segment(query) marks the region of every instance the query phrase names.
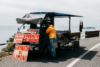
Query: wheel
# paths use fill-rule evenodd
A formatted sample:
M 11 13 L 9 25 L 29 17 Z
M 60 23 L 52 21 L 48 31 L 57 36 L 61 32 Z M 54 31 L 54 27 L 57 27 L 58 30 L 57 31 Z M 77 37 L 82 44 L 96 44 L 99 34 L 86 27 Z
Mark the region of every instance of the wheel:
M 74 42 L 73 40 L 73 47 L 75 48 L 79 48 L 80 47 L 79 44 L 79 40 L 75 40 Z

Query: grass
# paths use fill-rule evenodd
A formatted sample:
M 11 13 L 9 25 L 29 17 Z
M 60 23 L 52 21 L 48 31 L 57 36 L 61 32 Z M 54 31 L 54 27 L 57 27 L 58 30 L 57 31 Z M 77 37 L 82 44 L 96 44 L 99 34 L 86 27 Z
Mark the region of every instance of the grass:
M 1 59 L 3 54 L 1 53 L 0 53 L 0 57 Z

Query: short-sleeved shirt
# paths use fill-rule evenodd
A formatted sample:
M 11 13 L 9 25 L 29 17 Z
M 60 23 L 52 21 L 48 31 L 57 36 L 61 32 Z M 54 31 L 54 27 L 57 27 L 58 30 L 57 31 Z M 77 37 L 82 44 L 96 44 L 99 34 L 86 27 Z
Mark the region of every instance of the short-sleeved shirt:
M 54 38 L 56 38 L 56 31 L 53 25 L 51 25 L 47 28 L 46 33 L 47 34 L 49 34 L 49 39 Z

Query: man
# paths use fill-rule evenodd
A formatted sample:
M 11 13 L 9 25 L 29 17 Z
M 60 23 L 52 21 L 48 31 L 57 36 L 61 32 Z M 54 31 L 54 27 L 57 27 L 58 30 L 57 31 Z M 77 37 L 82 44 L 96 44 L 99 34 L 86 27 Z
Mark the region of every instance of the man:
M 48 28 L 47 27 L 46 34 L 49 34 L 50 44 L 49 42 L 48 48 L 52 57 L 56 57 L 56 53 L 55 49 L 54 44 L 56 40 L 56 31 L 53 25 L 50 24 L 50 22 L 46 22 L 48 23 L 46 24 Z
M 83 26 L 83 22 L 80 22 L 79 29 L 80 32 L 82 32 Z

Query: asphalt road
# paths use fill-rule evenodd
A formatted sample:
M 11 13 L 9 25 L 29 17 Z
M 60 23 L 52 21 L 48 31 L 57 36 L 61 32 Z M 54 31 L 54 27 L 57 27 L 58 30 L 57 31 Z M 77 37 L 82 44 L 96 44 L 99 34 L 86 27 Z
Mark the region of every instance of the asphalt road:
M 59 57 L 55 58 L 49 58 L 48 56 L 44 57 L 39 56 L 41 55 L 36 54 L 30 55 L 34 58 L 28 60 L 27 62 L 22 61 L 18 60 L 16 60 L 12 59 L 12 55 L 8 56 L 4 58 L 0 61 L 0 67 L 71 67 L 70 65 L 72 65 L 72 67 L 96 67 L 100 67 L 100 48 L 99 50 L 100 46 L 98 46 L 100 45 L 96 46 L 99 42 L 100 44 L 100 37 L 92 37 L 94 38 L 89 38 L 80 40 L 80 48 L 75 48 L 74 51 L 66 50 L 62 49 L 61 51 L 61 55 Z M 87 54 L 80 58 L 79 57 L 85 53 L 85 52 L 89 52 Z M 74 61 L 76 60 L 78 59 L 78 61 L 73 64 Z M 89 48 L 90 49 L 93 48 L 90 52 Z M 95 46 L 97 47 L 94 47 Z

